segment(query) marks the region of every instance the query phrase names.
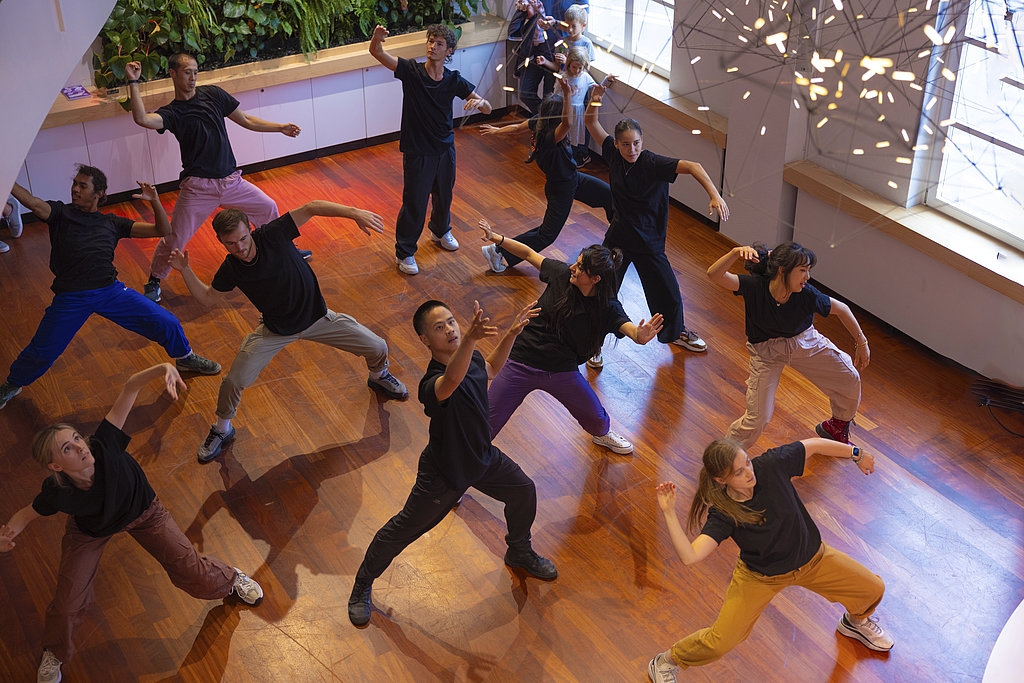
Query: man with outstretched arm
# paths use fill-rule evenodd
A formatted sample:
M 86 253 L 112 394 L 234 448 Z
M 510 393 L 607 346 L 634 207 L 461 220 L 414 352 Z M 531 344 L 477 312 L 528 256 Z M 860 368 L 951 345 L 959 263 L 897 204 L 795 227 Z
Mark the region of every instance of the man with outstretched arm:
M 219 212 L 213 220 L 213 227 L 228 253 L 209 286 L 201 282 L 189 265 L 188 251 L 173 250 L 170 259 L 172 267 L 181 272 L 190 293 L 204 306 L 212 306 L 221 301 L 226 293 L 238 287 L 261 313 L 260 324 L 244 340 L 220 388 L 216 412 L 217 420 L 198 450 L 199 463 L 211 462 L 236 436 L 232 424 L 244 389 L 252 384 L 275 355 L 290 343 L 301 340 L 313 341 L 363 357 L 369 370 L 368 386 L 394 398 L 404 399 L 408 394 L 406 387 L 388 371 L 388 349 L 385 341 L 348 315 L 328 310 L 315 273 L 291 244 L 299 235 L 298 228 L 315 216 L 352 219 L 365 234 L 384 232 L 381 216 L 372 212 L 317 199 L 297 208 L 255 230 L 251 230 L 249 219 L 241 210 L 230 209 Z
M 457 46 L 456 34 L 447 26 L 435 24 L 427 27 L 426 62 L 422 63 L 393 56 L 384 49 L 383 44 L 388 34 L 386 27 L 376 26 L 368 50 L 381 64 L 392 70 L 403 85 L 400 149 L 403 155 L 403 172 L 404 176 L 403 201 L 396 224 L 396 263 L 399 270 L 406 275 L 416 275 L 418 271 L 415 255 L 425 219 L 428 197 L 432 205 L 429 223 L 431 239 L 443 249 L 454 252 L 460 245 L 451 233 L 450 214 L 456 171 L 452 103 L 455 97 L 465 100 L 464 111 L 478 110 L 486 115 L 492 111 L 491 104 L 475 92 L 475 86 L 456 72 L 445 68 Z
M 243 111 L 235 98 L 216 85 L 197 86 L 198 63 L 192 55 L 176 54 L 169 58 L 169 75 L 174 87 L 174 99 L 154 113 L 147 113 L 138 86 L 142 68 L 140 62 L 131 62 L 126 67 L 133 119 L 138 125 L 163 133 L 169 130 L 178 141 L 183 168 L 180 177 L 179 195 L 173 213 L 170 233 L 162 238 L 154 251 L 149 280 L 144 288 L 145 296 L 155 302 L 161 301 L 160 281 L 170 273 L 169 256 L 173 249 L 183 250 L 191 238 L 210 214 L 219 207 L 241 209 L 258 227 L 279 217 L 277 204 L 265 192 L 242 178 L 236 164 L 224 121 L 227 117 L 244 128 L 257 132 L 278 132 L 293 138 L 300 134 L 300 128 L 292 123 L 281 124 L 262 120 Z M 300 250 L 305 259 L 312 255 L 308 250 Z

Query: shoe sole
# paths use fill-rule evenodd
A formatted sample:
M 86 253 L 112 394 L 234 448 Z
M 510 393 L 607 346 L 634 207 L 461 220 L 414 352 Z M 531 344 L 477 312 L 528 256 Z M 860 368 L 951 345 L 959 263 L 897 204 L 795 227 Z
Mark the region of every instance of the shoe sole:
M 407 391 L 403 394 L 399 394 L 392 392 L 383 386 L 367 379 L 367 386 L 383 393 L 391 398 L 398 399 L 405 399 L 409 395 Z
M 438 239 L 434 239 L 432 236 L 432 241 L 441 248 L 446 251 L 453 252 L 459 249 L 460 244 L 453 247 L 450 247 Z
M 598 443 L 591 440 L 596 445 L 602 447 L 615 453 L 621 455 L 628 455 L 633 453 L 633 447 L 631 446 L 628 450 L 622 447 L 616 447 L 602 443 Z
M 257 607 L 263 602 L 264 596 L 260 596 L 257 600 L 252 603 L 248 602 L 233 590 L 226 599 L 230 601 L 245 605 L 251 607 Z
M 867 648 L 873 651 L 880 652 L 887 652 L 891 650 L 892 646 L 887 648 L 878 646 L 872 643 L 859 632 L 852 628 L 847 626 L 841 620 L 836 629 L 840 634 L 855 640 L 859 642 Z
M 707 346 L 701 347 L 695 347 L 691 345 L 677 341 L 673 341 L 671 344 L 685 349 L 695 353 L 702 353 L 707 351 Z
M 155 298 L 153 298 L 145 294 L 144 293 L 145 298 L 146 298 L 154 302 L 154 303 L 158 303 L 162 301 L 162 296 L 158 296 Z
M 364 626 L 369 623 L 372 612 L 372 607 L 369 615 L 368 613 L 365 619 L 358 619 L 354 617 L 350 611 L 349 616 L 350 622 L 355 626 L 359 627 Z
M 820 423 L 815 426 L 815 431 L 819 437 L 830 440 L 836 441 L 839 443 L 844 443 L 852 446 L 852 442 L 848 441 L 843 441 L 839 440 L 834 437 L 824 429 L 822 428 Z
M 404 274 L 412 276 L 413 275 L 417 275 L 419 271 L 418 267 L 414 270 L 409 270 L 405 268 L 400 264 L 396 264 L 398 271 Z
M 215 370 L 208 371 L 189 367 L 183 367 L 175 363 L 175 367 L 179 373 L 186 373 L 207 376 L 214 376 L 219 374 L 222 372 L 222 368 L 218 363 Z
M 3 409 L 7 404 L 12 399 L 21 393 L 23 388 L 19 386 L 17 389 L 7 400 L 0 404 L 0 409 Z
M 197 459 L 200 464 L 206 464 L 216 459 L 223 451 L 224 447 L 230 445 L 235 439 L 236 434 L 232 434 L 229 438 L 222 440 L 220 447 L 216 452 L 205 459 L 197 455 Z
M 555 570 L 555 574 L 551 576 L 539 576 L 530 571 L 526 566 L 512 563 L 505 558 L 503 561 L 506 566 L 523 570 L 532 577 L 542 580 L 550 581 L 558 578 L 557 570 Z

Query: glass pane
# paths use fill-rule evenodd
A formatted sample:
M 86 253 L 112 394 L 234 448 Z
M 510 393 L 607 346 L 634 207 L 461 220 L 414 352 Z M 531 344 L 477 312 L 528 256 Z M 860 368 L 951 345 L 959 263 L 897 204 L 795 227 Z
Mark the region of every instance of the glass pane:
M 635 57 L 634 61 L 651 61 L 667 70 L 671 69 L 672 38 L 674 19 L 674 8 L 656 0 L 634 0 L 633 33 L 633 49 Z
M 1013 81 L 1021 82 L 1020 56 L 1015 47 L 1013 53 L 1005 56 L 971 44 L 964 44 L 951 115 L 958 121 L 974 129 L 1010 143 L 1018 147 L 1024 147 L 1024 90 L 1001 80 L 1004 76 Z
M 936 194 L 938 199 L 1023 241 L 1024 238 L 1024 157 L 960 130 L 950 127 L 947 134 L 947 153 L 943 155 L 941 173 Z
M 595 44 L 596 48 L 607 48 L 609 41 L 617 48 L 616 52 L 621 52 L 624 46 L 625 34 L 625 22 L 626 0 L 592 0 L 590 4 L 589 20 L 587 30 Z

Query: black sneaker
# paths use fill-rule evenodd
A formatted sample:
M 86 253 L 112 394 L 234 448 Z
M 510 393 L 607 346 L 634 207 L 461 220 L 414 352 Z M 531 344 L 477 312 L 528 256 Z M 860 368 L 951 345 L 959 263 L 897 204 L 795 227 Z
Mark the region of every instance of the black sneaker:
M 352 624 L 358 626 L 363 626 L 369 622 L 372 609 L 371 597 L 372 587 L 372 583 L 364 583 L 357 580 L 353 587 L 351 595 L 348 604 L 348 612 L 349 618 Z
M 14 385 L 6 380 L 0 387 L 0 409 L 6 406 L 8 402 L 22 391 L 22 387 Z
M 390 397 L 397 399 L 404 399 L 408 397 L 408 391 L 404 384 L 392 375 L 389 371 L 385 370 L 384 374 L 378 378 L 368 377 L 367 384 L 370 388 L 380 390 Z
M 236 435 L 234 427 L 230 426 L 227 433 L 220 432 L 213 426 L 211 426 L 210 432 L 198 450 L 197 457 L 199 462 L 204 464 L 209 462 L 218 456 L 221 452 L 223 447 L 233 441 Z
M 151 276 L 148 282 L 144 286 L 144 296 L 154 302 L 161 302 L 161 294 L 160 279 Z
M 509 548 L 504 557 L 504 563 L 511 567 L 523 568 L 534 577 L 546 580 L 552 580 L 557 578 L 557 569 L 551 561 L 538 555 L 532 548 L 525 551 Z
M 189 355 L 175 360 L 176 369 L 180 372 L 187 372 L 205 375 L 215 375 L 221 373 L 221 365 L 213 361 L 200 356 L 193 351 Z

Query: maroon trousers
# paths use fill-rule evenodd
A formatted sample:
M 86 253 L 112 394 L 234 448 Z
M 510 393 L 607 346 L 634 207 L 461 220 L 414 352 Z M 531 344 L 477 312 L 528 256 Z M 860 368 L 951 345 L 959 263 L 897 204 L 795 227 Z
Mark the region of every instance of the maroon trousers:
M 157 497 L 144 513 L 124 529 L 161 564 L 176 587 L 199 599 L 214 599 L 228 596 L 233 586 L 236 573 L 232 567 L 219 560 L 198 554 L 190 542 Z M 81 625 L 94 598 L 93 584 L 104 548 L 112 536 L 97 538 L 81 533 L 73 517 L 69 516 L 64 537 L 56 593 L 46 612 L 43 645 L 65 664 L 74 654 L 73 636 Z

